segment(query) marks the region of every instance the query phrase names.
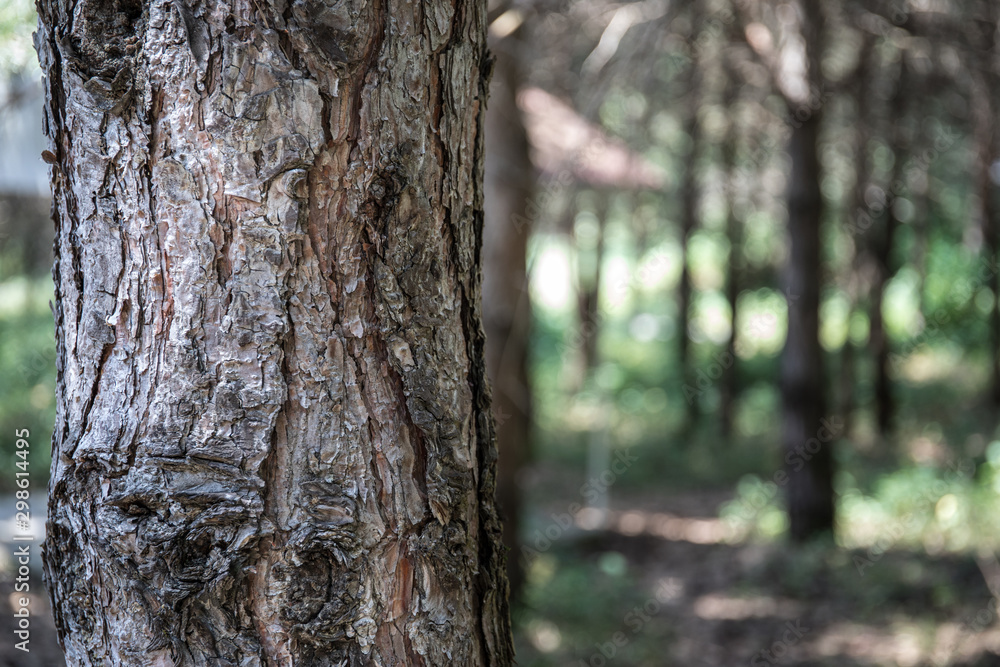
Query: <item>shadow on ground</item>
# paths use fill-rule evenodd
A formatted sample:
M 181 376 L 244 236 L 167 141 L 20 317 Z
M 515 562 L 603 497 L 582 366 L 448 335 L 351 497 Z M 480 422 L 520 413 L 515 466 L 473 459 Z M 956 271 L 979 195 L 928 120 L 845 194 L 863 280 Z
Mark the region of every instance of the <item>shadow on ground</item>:
M 781 665 L 789 667 L 927 667 L 1000 665 L 1000 628 L 988 581 L 1000 590 L 1000 562 L 968 554 L 932 556 L 922 551 L 889 547 L 885 552 L 839 549 L 831 543 L 794 547 L 779 543 L 727 543 L 721 536 L 717 494 L 705 493 L 645 503 L 636 499 L 618 501 L 601 530 L 570 530 L 530 559 L 527 587 L 515 612 L 519 663 L 530 667 L 677 666 L 719 667 Z

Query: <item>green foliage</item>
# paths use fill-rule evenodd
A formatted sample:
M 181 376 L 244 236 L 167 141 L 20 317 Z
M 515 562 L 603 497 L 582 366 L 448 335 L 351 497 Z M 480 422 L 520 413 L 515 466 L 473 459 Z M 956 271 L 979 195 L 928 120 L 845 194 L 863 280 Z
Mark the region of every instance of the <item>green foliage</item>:
M 37 59 L 31 39 L 31 33 L 37 21 L 34 2 L 30 0 L 4 0 L 0 5 L 0 75 L 12 73 L 26 73 L 37 68 Z
M 514 624 L 523 629 L 518 635 L 518 663 L 530 667 L 543 667 L 572 664 L 603 664 L 600 658 L 614 652 L 612 661 L 605 664 L 644 666 L 660 665 L 666 643 L 673 641 L 672 633 L 661 613 L 664 607 L 662 592 L 653 590 L 636 576 L 637 572 L 624 555 L 616 551 L 592 551 L 584 543 L 575 553 L 562 550 L 540 556 L 534 560 L 527 573 L 528 580 L 527 593 L 522 604 L 514 610 Z
M 29 429 L 31 448 L 31 480 L 34 485 L 41 486 L 47 481 L 52 431 L 55 417 L 55 350 L 53 322 L 49 302 L 52 297 L 51 278 L 33 280 L 14 278 L 0 283 L 0 378 L 4 378 L 0 385 L 0 470 L 10 474 L 0 474 L 0 489 L 12 490 L 13 485 L 15 430 Z

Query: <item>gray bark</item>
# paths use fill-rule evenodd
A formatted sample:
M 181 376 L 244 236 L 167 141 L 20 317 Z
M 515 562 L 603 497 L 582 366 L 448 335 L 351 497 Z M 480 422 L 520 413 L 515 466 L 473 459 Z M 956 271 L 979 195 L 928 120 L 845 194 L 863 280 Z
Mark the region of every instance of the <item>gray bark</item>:
M 494 432 L 483 358 L 479 266 L 482 224 L 482 119 L 490 64 L 485 45 L 485 5 L 471 2 L 353 0 L 328 7 L 318 2 L 182 0 L 51 0 L 41 3 L 37 44 L 47 86 L 46 125 L 53 159 L 58 396 L 44 568 L 59 632 L 70 665 L 509 665 L 511 651 L 500 527 L 494 507 Z

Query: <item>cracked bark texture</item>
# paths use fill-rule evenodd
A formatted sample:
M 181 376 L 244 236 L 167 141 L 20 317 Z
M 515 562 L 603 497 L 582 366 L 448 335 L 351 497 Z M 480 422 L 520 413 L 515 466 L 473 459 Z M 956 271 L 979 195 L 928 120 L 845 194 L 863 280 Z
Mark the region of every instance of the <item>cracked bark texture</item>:
M 482 216 L 482 122 L 490 64 L 485 44 L 485 3 L 460 0 L 343 0 L 336 2 L 265 0 L 42 0 L 36 44 L 46 77 L 46 124 L 53 164 L 58 394 L 44 568 L 61 641 L 70 665 L 509 665 L 512 661 L 500 527 L 493 504 L 495 449 L 479 307 Z

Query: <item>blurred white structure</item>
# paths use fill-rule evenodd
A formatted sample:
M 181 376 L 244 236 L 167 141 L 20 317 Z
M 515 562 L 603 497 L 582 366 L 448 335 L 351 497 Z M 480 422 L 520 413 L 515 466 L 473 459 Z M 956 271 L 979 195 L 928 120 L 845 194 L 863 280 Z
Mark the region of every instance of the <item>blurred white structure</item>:
M 13 195 L 47 197 L 50 193 L 48 167 L 41 159 L 41 153 L 46 147 L 43 129 L 42 105 L 43 101 L 41 81 L 15 77 L 5 80 L 0 79 L 0 197 Z

